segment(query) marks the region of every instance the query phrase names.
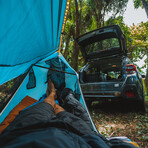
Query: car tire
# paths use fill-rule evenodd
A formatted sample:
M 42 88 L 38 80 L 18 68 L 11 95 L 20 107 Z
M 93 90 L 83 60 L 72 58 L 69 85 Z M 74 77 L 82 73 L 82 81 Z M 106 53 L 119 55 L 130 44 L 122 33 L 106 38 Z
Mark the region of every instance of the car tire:
M 145 98 L 145 95 L 143 93 L 142 98 L 142 99 L 139 103 L 139 107 L 140 107 L 139 111 L 143 113 L 146 113 Z
M 145 98 L 145 96 L 146 95 L 142 94 L 142 100 L 136 102 L 135 107 L 136 111 L 143 113 L 146 113 Z

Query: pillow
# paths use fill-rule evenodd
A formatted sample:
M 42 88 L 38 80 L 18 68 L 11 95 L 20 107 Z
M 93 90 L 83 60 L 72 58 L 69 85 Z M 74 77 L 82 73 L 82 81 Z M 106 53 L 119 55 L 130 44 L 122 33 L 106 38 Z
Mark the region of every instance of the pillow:
M 4 120 L 0 125 L 0 135 L 4 129 L 13 121 L 20 111 L 36 102 L 38 101 L 29 96 L 27 96 L 24 98 L 23 99 L 18 105 L 15 106 L 17 107 L 14 107 Z

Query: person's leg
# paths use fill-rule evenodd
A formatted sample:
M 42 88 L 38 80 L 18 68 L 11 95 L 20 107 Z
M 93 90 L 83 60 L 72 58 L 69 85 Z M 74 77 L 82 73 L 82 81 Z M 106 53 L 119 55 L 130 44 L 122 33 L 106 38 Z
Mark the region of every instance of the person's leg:
M 56 93 L 54 85 L 51 80 L 48 80 L 47 88 L 46 93 L 47 97 L 42 101 L 45 102 L 51 105 L 53 106 L 51 107 L 55 108 L 56 105 L 55 101 Z
M 22 128 L 26 128 L 25 127 L 41 123 L 45 123 L 52 119 L 56 117 L 55 114 L 55 112 L 52 106 L 49 104 L 45 102 L 42 102 L 38 103 L 30 107 L 25 110 L 20 112 L 16 117 L 4 131 L 4 132 L 8 131 L 6 132 Z
M 56 93 L 54 85 L 52 81 L 50 80 L 48 80 L 48 86 L 46 92 L 47 97 L 44 99 L 44 103 L 45 102 L 51 105 L 52 105 L 53 109 L 54 107 L 55 115 L 62 111 L 64 111 L 64 109 L 62 107 L 55 103 Z
M 72 90 L 68 88 L 66 88 L 62 91 L 61 96 L 60 100 L 61 98 L 62 102 L 61 100 L 62 103 L 62 106 L 66 111 L 71 113 L 80 118 L 88 125 L 91 130 L 93 130 L 93 127 L 87 112 L 83 105 L 76 99 Z
M 71 131 L 78 134 L 79 135 L 91 134 L 95 134 L 95 133 L 84 120 L 79 117 L 78 117 L 71 113 L 69 112 L 64 111 L 60 112 L 56 115 L 57 119 L 58 120 L 63 122 L 67 130 Z

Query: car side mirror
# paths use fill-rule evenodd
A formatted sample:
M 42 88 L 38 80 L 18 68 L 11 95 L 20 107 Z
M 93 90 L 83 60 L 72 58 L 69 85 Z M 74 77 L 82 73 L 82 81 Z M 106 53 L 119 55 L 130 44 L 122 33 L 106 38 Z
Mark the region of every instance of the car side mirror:
M 147 77 L 145 75 L 141 75 L 143 79 L 144 78 Z

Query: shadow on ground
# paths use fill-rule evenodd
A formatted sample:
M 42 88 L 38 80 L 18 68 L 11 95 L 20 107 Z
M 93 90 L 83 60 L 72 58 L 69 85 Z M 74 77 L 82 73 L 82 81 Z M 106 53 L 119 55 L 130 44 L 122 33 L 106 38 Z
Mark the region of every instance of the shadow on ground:
M 96 109 L 94 110 L 99 110 L 105 112 L 113 113 L 116 112 L 123 113 L 127 112 L 125 113 L 132 112 L 140 112 L 141 110 L 138 105 L 139 104 L 136 104 L 132 102 L 110 102 L 112 101 L 108 102 L 102 102 L 97 101 L 93 102 L 91 106 L 88 106 L 88 109 L 91 110 Z

